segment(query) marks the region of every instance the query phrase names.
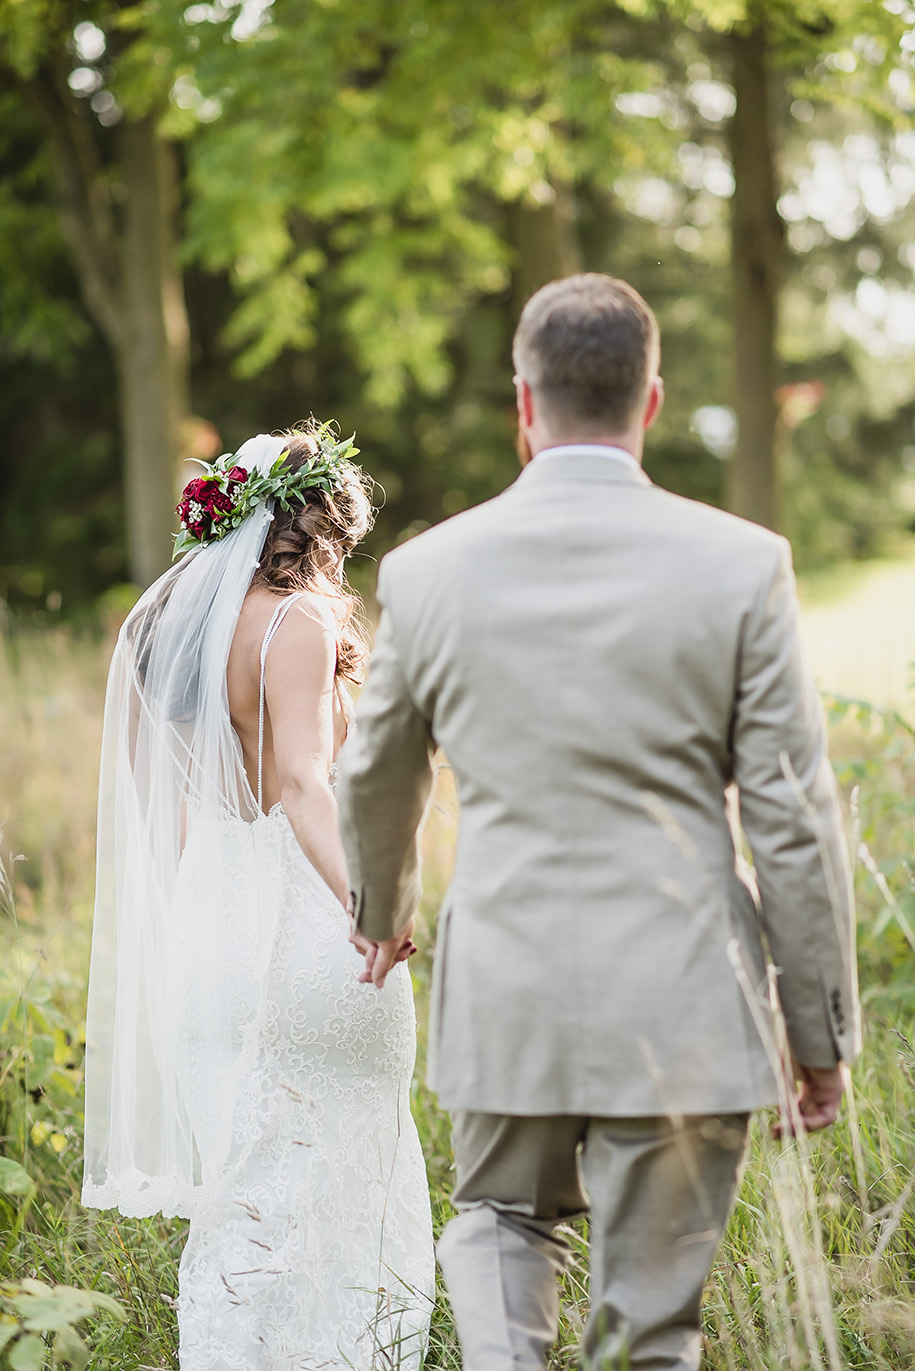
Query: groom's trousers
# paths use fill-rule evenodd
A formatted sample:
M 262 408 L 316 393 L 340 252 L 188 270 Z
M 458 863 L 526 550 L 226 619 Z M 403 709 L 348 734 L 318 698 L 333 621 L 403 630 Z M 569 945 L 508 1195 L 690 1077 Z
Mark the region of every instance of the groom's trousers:
M 454 1200 L 458 1213 L 445 1229 L 437 1248 L 462 1346 L 464 1371 L 541 1371 L 558 1330 L 558 1280 L 570 1250 L 556 1227 L 580 1212 L 590 1211 L 591 1312 L 581 1345 L 584 1366 L 608 1371 L 696 1371 L 701 1355 L 700 1310 L 701 1295 L 736 1194 L 749 1120 L 748 1114 L 659 1118 L 591 1118 L 561 1115 L 532 1117 L 460 1112 L 452 1120 L 457 1177 Z

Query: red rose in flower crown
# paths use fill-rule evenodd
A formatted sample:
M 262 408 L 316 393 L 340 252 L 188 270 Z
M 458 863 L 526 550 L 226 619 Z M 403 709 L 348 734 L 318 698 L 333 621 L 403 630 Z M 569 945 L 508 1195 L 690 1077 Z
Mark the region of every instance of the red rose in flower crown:
M 312 434 L 318 444 L 318 453 L 294 472 L 285 467 L 286 451 L 281 454 L 268 472 L 250 471 L 234 463 L 234 455 L 224 454 L 210 463 L 201 463 L 208 475 L 193 479 L 185 487 L 177 508 L 182 530 L 176 536 L 173 558 L 194 547 L 216 541 L 238 527 L 254 508 L 273 498 L 284 509 L 290 509 L 292 499 L 305 504 L 307 490 L 318 488 L 330 494 L 341 485 L 341 466 L 352 466 L 350 459 L 358 453 L 352 439 L 338 440 L 332 423 L 324 423 Z
M 194 541 L 207 542 L 219 536 L 217 529 L 238 507 L 240 489 L 248 479 L 248 472 L 240 466 L 233 466 L 230 471 L 207 478 L 196 478 L 189 482 L 185 488 L 177 509 L 183 529 Z

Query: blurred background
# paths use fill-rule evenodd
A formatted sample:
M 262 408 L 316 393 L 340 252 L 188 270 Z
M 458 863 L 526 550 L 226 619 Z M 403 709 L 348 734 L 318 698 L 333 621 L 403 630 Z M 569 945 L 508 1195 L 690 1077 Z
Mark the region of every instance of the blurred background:
M 510 342 L 521 304 L 545 280 L 584 268 L 625 276 L 643 293 L 661 320 L 668 405 L 648 444 L 647 471 L 661 484 L 778 528 L 791 538 L 799 571 L 811 572 L 810 647 L 829 673 L 836 595 L 863 594 L 857 617 L 881 635 L 875 679 L 854 675 L 861 646 L 840 652 L 849 683 L 900 701 L 915 581 L 909 558 L 915 515 L 915 13 L 908 0 L 498 0 L 326 0 L 193 4 L 177 0 L 0 0 L 0 604 L 31 623 L 115 616 L 168 563 L 176 494 L 190 473 L 186 460 L 232 450 L 247 436 L 317 414 L 353 432 L 386 497 L 369 554 L 501 490 L 515 475 Z M 888 557 L 894 571 L 860 582 L 836 569 Z M 875 624 L 893 600 L 892 651 Z M 371 587 L 370 562 L 354 578 Z
M 398 541 L 503 489 L 516 475 L 510 341 L 523 301 L 546 280 L 585 268 L 625 277 L 644 294 L 661 321 L 667 406 L 650 436 L 645 467 L 657 483 L 781 530 L 795 549 L 807 649 L 823 691 L 856 878 L 866 1042 L 840 1126 L 807 1145 L 776 1145 L 757 1123 L 742 1196 L 710 1284 L 705 1312 L 708 1370 L 887 1371 L 915 1365 L 915 866 L 915 750 L 909 667 L 915 653 L 915 6 L 908 0 L 42 0 L 0 0 L 0 1233 L 0 1367 L 28 1371 L 61 1361 L 79 1371 L 90 1355 L 74 1329 L 101 1298 L 116 1297 L 127 1319 L 91 1318 L 92 1365 L 162 1371 L 175 1367 L 174 1293 L 182 1224 L 94 1215 L 79 1206 L 85 989 L 93 904 L 96 788 L 105 675 L 115 630 L 140 590 L 168 565 L 178 492 L 202 460 L 310 415 L 336 419 L 386 493 L 376 528 L 350 576 L 370 598 L 376 558 Z M 457 816 L 454 789 L 443 761 L 424 833 L 425 891 L 413 964 L 422 1054 L 435 914 L 450 876 Z M 449 1130 L 418 1074 L 412 1102 L 426 1152 L 437 1226 L 450 1214 Z M 573 1367 L 588 1296 L 579 1238 L 553 1371 Z M 458 1371 L 460 1358 L 445 1297 L 439 1298 L 427 1366 Z M 30 1279 L 54 1284 L 37 1319 Z

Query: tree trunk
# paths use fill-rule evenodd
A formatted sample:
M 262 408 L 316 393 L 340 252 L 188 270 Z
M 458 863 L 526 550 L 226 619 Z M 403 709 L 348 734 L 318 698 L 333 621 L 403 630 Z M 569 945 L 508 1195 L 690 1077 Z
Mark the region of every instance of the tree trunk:
M 777 470 L 775 458 L 778 302 L 784 229 L 778 214 L 771 111 L 767 77 L 767 43 L 763 26 L 760 21 L 748 34 L 734 33 L 729 40 L 737 107 L 728 127 L 735 188 L 731 203 L 731 258 L 733 283 L 734 391 L 739 433 L 736 450 L 728 465 L 728 506 L 734 513 L 774 529 L 778 522 Z
M 177 181 L 174 149 L 158 136 L 152 117 L 126 124 L 123 131 L 124 175 L 128 193 L 121 253 L 125 326 L 115 355 L 120 379 L 125 446 L 125 493 L 132 579 L 145 587 L 167 567 L 170 557 L 182 422 L 187 412 L 188 332 L 181 283 L 175 261 L 174 226 Z
M 123 439 L 126 519 L 131 580 L 145 587 L 169 565 L 182 431 L 188 411 L 188 323 L 174 239 L 179 198 L 175 149 L 158 135 L 154 117 L 124 122 L 121 132 L 121 177 L 127 189 L 122 225 L 117 223 L 108 199 L 109 175 L 102 166 L 88 109 L 73 98 L 66 85 L 66 68 L 47 67 L 24 85 L 50 132 L 62 193 L 62 215 L 86 305 L 110 344 L 118 371 Z
M 582 268 L 576 225 L 576 208 L 573 194 L 569 186 L 554 187 L 555 198 L 542 206 L 519 203 L 513 207 L 512 235 L 518 254 L 518 263 L 515 274 L 515 315 L 519 314 L 527 300 L 540 287 L 552 280 L 579 272 Z

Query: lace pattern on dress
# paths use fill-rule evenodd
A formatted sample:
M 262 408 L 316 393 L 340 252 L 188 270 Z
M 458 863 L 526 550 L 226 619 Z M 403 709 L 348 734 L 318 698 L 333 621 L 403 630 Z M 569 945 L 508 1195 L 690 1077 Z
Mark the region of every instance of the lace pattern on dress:
M 184 1051 L 185 1081 L 205 1174 L 179 1271 L 179 1358 L 182 1371 L 376 1371 L 397 1366 L 416 1371 L 422 1358 L 435 1290 L 428 1185 L 409 1095 L 415 1052 L 415 1021 L 408 967 L 396 966 L 382 991 L 359 982 L 344 911 L 302 852 L 280 803 L 250 823 L 227 814 L 207 830 L 197 825 L 184 863 L 183 907 L 195 909 L 175 947 L 183 988 L 174 1040 Z M 230 1014 L 232 1052 L 222 1063 L 197 1050 L 213 1013 Z M 208 874 L 219 870 L 219 907 L 208 920 Z

